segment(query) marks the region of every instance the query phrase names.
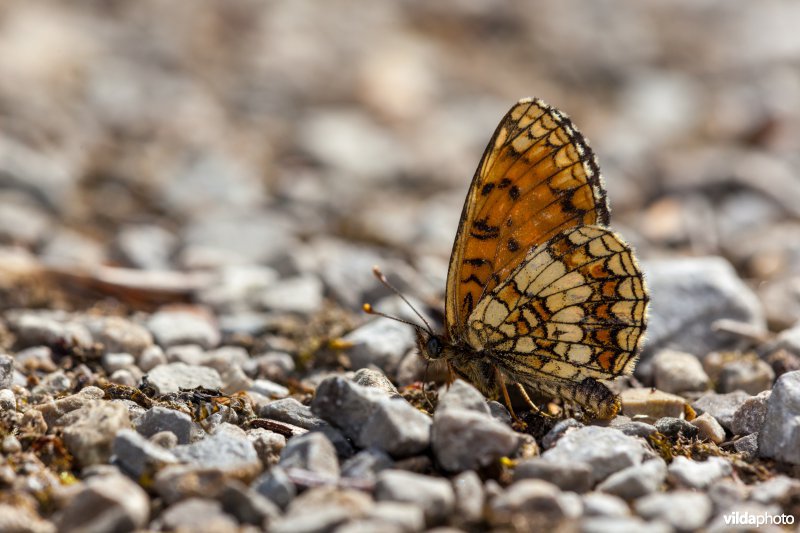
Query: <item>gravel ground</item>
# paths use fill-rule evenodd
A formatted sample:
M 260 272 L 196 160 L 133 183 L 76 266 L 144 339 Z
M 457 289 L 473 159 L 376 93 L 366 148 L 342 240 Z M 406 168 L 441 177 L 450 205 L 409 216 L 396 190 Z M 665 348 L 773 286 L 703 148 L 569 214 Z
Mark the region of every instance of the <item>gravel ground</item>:
M 781 531 L 800 517 L 800 85 L 800 9 L 790 0 L 665 3 L 619 2 L 323 2 L 57 2 L 4 2 L 0 14 L 0 532 L 194 531 L 355 532 L 464 531 L 739 531 L 767 518 L 758 531 Z M 375 263 L 435 323 L 441 323 L 447 263 L 463 198 L 485 143 L 505 110 L 523 96 L 538 96 L 568 112 L 591 141 L 606 177 L 613 226 L 635 246 L 653 298 L 646 343 L 634 377 L 613 383 L 622 398 L 623 414 L 600 424 L 551 402 L 552 419 L 518 409 L 527 426 L 514 425 L 507 409 L 461 380 L 442 388 L 445 372 L 420 361 L 411 327 L 360 313 L 363 301 L 400 317 L 416 318 L 370 274 Z

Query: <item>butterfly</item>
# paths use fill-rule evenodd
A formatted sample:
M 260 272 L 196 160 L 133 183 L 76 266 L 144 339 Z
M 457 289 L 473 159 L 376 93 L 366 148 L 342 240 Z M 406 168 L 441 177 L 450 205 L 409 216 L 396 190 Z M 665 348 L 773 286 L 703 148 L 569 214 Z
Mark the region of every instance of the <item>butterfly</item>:
M 614 418 L 620 408 L 620 398 L 601 382 L 632 373 L 646 326 L 648 295 L 640 268 L 629 245 L 609 228 L 609 208 L 601 175 L 593 151 L 566 115 L 538 99 L 521 99 L 503 118 L 487 146 L 467 194 L 451 256 L 446 286 L 445 331 L 440 334 L 416 325 L 418 350 L 426 360 L 444 360 L 454 374 L 472 383 L 488 398 L 503 398 L 511 405 L 506 384 L 515 384 L 527 399 L 526 390 L 574 404 L 600 419 Z

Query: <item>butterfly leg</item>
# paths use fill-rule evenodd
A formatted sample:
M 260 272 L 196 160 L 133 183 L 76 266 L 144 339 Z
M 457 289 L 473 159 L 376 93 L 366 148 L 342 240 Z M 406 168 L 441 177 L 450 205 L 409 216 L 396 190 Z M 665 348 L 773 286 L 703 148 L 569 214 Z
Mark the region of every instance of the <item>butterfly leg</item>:
M 540 409 L 532 400 L 531 400 L 524 387 L 520 382 L 514 383 L 525 401 L 533 412 L 541 415 L 546 418 L 558 418 Z
M 525 424 L 516 414 L 513 409 L 508 391 L 506 387 L 505 380 L 499 368 L 495 366 L 494 369 L 497 381 L 502 392 L 504 400 L 515 423 L 520 424 Z

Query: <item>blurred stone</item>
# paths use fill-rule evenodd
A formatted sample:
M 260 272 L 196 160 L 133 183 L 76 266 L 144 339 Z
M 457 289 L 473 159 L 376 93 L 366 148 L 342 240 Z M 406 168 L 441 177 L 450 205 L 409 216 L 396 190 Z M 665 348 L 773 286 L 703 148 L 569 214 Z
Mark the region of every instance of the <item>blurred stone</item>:
M 783 374 L 777 381 L 767 402 L 767 409 L 764 424 L 759 433 L 759 454 L 763 457 L 772 458 L 794 464 L 800 464 L 800 416 L 800 370 Z
M 294 499 L 297 493 L 297 489 L 288 476 L 283 468 L 279 466 L 275 466 L 263 474 L 253 482 L 253 487 L 256 491 L 264 496 L 281 508 L 286 508 L 290 502 Z
M 742 360 L 729 362 L 722 367 L 718 381 L 718 387 L 720 391 L 724 393 L 738 390 L 742 390 L 752 395 L 757 394 L 763 391 L 770 389 L 775 378 L 775 374 L 770 365 L 760 359 L 752 358 Z
M 341 340 L 352 345 L 346 352 L 353 368 L 358 369 L 374 365 L 381 369 L 388 374 L 395 372 L 405 354 L 414 344 L 415 338 L 413 329 L 404 324 L 384 318 L 379 317 L 348 333 Z
M 265 429 L 258 428 L 248 431 L 248 438 L 253 445 L 263 465 L 268 468 L 278 463 L 281 452 L 286 445 L 287 440 L 285 436 Z
M 212 323 L 211 319 L 203 313 L 198 313 L 186 310 L 162 310 L 151 315 L 147 322 L 147 326 L 160 346 L 166 348 L 172 346 L 186 344 L 195 344 L 207 349 L 217 346 L 220 341 L 220 333 L 216 325 Z
M 641 497 L 659 490 L 666 479 L 667 469 L 666 463 L 660 458 L 655 458 L 626 468 L 612 474 L 597 486 L 597 490 L 618 496 L 626 500 L 634 500 Z
M 434 415 L 431 436 L 431 444 L 438 463 L 447 471 L 456 472 L 484 467 L 505 456 L 511 455 L 519 446 L 521 442 L 516 433 L 509 427 L 486 414 L 455 407 L 450 407 L 443 410 L 438 410 Z
M 672 417 L 679 418 L 685 416 L 688 405 L 685 399 L 679 396 L 647 388 L 625 389 L 620 395 L 622 406 L 622 412 L 627 416 L 637 420 L 652 423 L 664 417 Z
M 237 478 L 243 479 L 250 478 L 261 471 L 262 466 L 253 444 L 245 437 L 234 437 L 231 433 L 218 432 L 194 443 L 177 446 L 170 451 L 181 461 L 206 469 L 219 469 Z
M 4 195 L 0 200 L 0 242 L 34 247 L 44 240 L 51 229 L 50 219 L 45 212 L 23 197 L 15 198 Z
M 746 461 L 754 461 L 758 456 L 758 432 L 752 433 L 738 439 L 733 442 L 735 451 L 741 454 L 743 459 Z
M 289 439 L 286 446 L 281 452 L 279 464 L 286 471 L 296 468 L 319 474 L 320 476 L 334 480 L 339 477 L 340 470 L 335 448 L 329 439 L 320 432 L 313 432 Z
M 342 464 L 341 473 L 343 477 L 353 478 L 370 481 L 374 481 L 379 472 L 388 468 L 391 468 L 394 462 L 390 456 L 385 452 L 379 449 L 370 448 L 359 452 Z
M 556 521 L 573 515 L 571 510 L 564 500 L 563 495 L 555 485 L 539 479 L 526 479 L 514 483 L 490 502 L 491 516 L 494 522 L 501 523 L 513 520 L 513 516 L 519 514 L 530 514 L 544 515 L 550 520 Z
M 187 445 L 190 441 L 194 425 L 190 416 L 183 412 L 160 406 L 154 406 L 134 421 L 134 426 L 137 432 L 146 437 L 150 437 L 162 431 L 168 431 L 174 434 L 177 438 L 178 443 Z
M 450 408 L 464 409 L 487 415 L 492 414 L 485 398 L 474 386 L 459 378 L 451 384 L 440 390 L 437 405 L 437 412 L 442 412 Z
M 116 463 L 126 473 L 136 479 L 140 479 L 144 474 L 151 475 L 165 465 L 176 463 L 177 459 L 171 452 L 149 441 L 133 430 L 125 429 L 118 432 L 113 442 L 113 454 L 116 458 Z
M 223 384 L 218 372 L 212 368 L 201 366 L 189 365 L 179 362 L 156 366 L 148 374 L 150 384 L 154 386 L 160 394 L 175 393 L 182 389 L 192 389 L 198 387 L 202 387 L 210 389 L 220 389 Z
M 370 387 L 363 387 L 341 377 L 336 376 L 324 379 L 317 388 L 315 396 L 311 404 L 311 412 L 342 430 L 345 435 L 353 439 L 357 439 L 363 426 L 377 409 L 380 402 L 388 397 L 383 391 Z
M 800 274 L 790 277 L 768 280 L 760 284 L 757 290 L 757 294 L 765 310 L 767 322 L 774 331 L 789 328 L 800 321 Z
M 455 495 L 452 487 L 447 480 L 396 470 L 389 469 L 379 472 L 375 489 L 375 500 L 380 501 L 392 501 L 412 503 L 422 508 L 425 514 L 426 523 L 429 527 L 443 523 L 453 510 L 455 503 Z
M 244 264 L 246 265 L 230 265 L 219 268 L 214 282 L 197 294 L 197 302 L 210 306 L 218 311 L 234 311 L 258 306 L 258 297 L 264 289 L 275 284 L 279 277 L 278 273 L 272 268 L 260 265 Z
M 636 512 L 647 520 L 661 520 L 669 524 L 679 531 L 695 531 L 701 529 L 712 516 L 713 509 L 712 504 L 708 496 L 702 493 L 685 490 L 680 490 L 667 493 L 657 493 L 646 496 L 636 501 L 634 505 Z
M 241 523 L 261 527 L 265 527 L 280 516 L 280 510 L 276 505 L 256 491 L 237 481 L 230 481 L 221 492 L 219 499 L 225 512 L 233 516 Z
M 716 481 L 731 474 L 733 470 L 730 462 L 721 457 L 714 456 L 708 457 L 704 462 L 698 462 L 683 456 L 676 456 L 670 464 L 668 468 L 668 478 L 672 483 L 692 489 L 705 489 Z
M 729 263 L 720 257 L 664 259 L 644 262 L 643 269 L 647 277 L 651 300 L 650 314 L 648 326 L 648 341 L 645 345 L 642 360 L 647 361 L 652 354 L 663 348 L 702 353 L 735 346 L 737 340 L 713 333 L 711 326 L 714 321 L 723 318 L 730 318 L 764 328 L 763 312 L 756 297 L 738 277 Z M 637 375 L 643 370 L 637 367 Z
M 466 471 L 459 474 L 452 479 L 452 483 L 455 496 L 455 505 L 454 514 L 458 523 L 463 524 L 477 524 L 483 517 L 483 513 L 485 501 L 485 496 L 483 484 L 478 474 L 473 471 Z
M 310 407 L 302 404 L 294 398 L 284 398 L 267 403 L 259 412 L 260 417 L 289 423 L 302 428 L 311 430 L 325 425 L 325 421 L 313 414 Z
M 35 407 L 41 412 L 48 426 L 52 425 L 64 415 L 80 408 L 94 404 L 94 400 L 99 400 L 103 398 L 105 394 L 103 390 L 97 387 L 91 386 L 82 388 L 78 393 L 55 400 L 51 400 Z
M 546 449 L 552 448 L 556 444 L 559 439 L 572 430 L 584 427 L 584 424 L 574 418 L 569 418 L 558 421 L 542 439 L 542 446 Z
M 357 519 L 363 517 L 373 508 L 374 504 L 370 497 L 362 492 L 358 491 L 327 486 L 312 487 L 293 500 L 287 508 L 284 516 L 276 520 L 271 524 L 270 531 L 278 533 L 313 532 L 331 531 L 341 524 L 353 518 Z
M 727 430 L 732 431 L 733 418 L 736 411 L 746 400 L 749 396 L 745 391 L 736 391 L 731 393 L 721 394 L 712 392 L 705 394 L 692 403 L 692 407 L 696 410 L 698 414 L 708 413 L 712 416 Z
M 168 362 L 163 350 L 159 345 L 153 345 L 143 350 L 138 360 L 138 366 L 142 371 L 147 372 L 160 365 L 165 364 Z
M 4 354 L 0 354 L 0 389 L 10 389 L 13 380 L 14 360 L 9 356 Z
M 124 476 L 118 475 L 98 476 L 88 479 L 80 490 L 61 513 L 58 519 L 58 531 L 79 532 L 131 531 L 145 527 L 150 513 L 150 502 L 147 494 L 141 487 Z
M 779 474 L 769 479 L 754 484 L 750 493 L 750 499 L 757 502 L 765 504 L 773 504 L 788 505 L 791 499 L 800 495 L 800 480 L 792 478 L 786 475 Z
M 541 479 L 554 484 L 564 491 L 573 491 L 579 493 L 584 493 L 592 489 L 591 477 L 592 469 L 587 463 L 579 461 L 550 461 L 540 457 L 535 457 L 519 462 L 514 470 L 514 481 L 526 479 Z
M 657 431 L 671 439 L 676 439 L 680 436 L 690 439 L 695 438 L 699 432 L 699 428 L 691 423 L 681 418 L 669 417 L 663 417 L 655 422 L 655 427 Z
M 353 376 L 353 381 L 358 384 L 367 387 L 373 387 L 382 390 L 391 397 L 397 398 L 401 397 L 397 389 L 387 377 L 384 373 L 370 368 L 362 368 L 355 372 Z
M 432 421 L 430 417 L 411 406 L 404 398 L 392 398 L 380 402 L 373 414 L 365 421 L 356 443 L 363 448 L 373 447 L 385 451 L 394 457 L 406 457 L 415 455 L 424 451 L 430 445 Z
M 165 530 L 180 531 L 217 532 L 230 531 L 235 531 L 238 525 L 234 518 L 222 510 L 222 503 L 213 499 L 194 497 L 173 504 L 162 512 L 158 520 Z
M 25 506 L 15 505 L 0 503 L 0 531 L 27 533 L 57 533 L 56 525 L 49 521 L 40 518 L 34 510 Z
M 323 283 L 314 275 L 304 275 L 296 277 L 279 280 L 262 290 L 258 298 L 260 305 L 265 309 L 273 311 L 298 313 L 307 315 L 316 312 L 321 308 L 323 301 Z
M 626 501 L 619 497 L 602 492 L 589 492 L 582 496 L 584 511 L 584 516 L 593 516 L 622 517 L 627 516 L 631 513 Z
M 25 311 L 7 313 L 6 318 L 10 327 L 17 337 L 16 341 L 20 347 L 27 347 L 44 345 L 54 348 L 65 346 L 72 346 L 83 349 L 90 353 L 93 342 L 92 335 L 85 326 L 72 320 L 69 316 L 60 313 L 44 311 L 43 312 Z
M 708 440 L 716 444 L 722 443 L 725 439 L 725 429 L 708 413 L 704 413 L 691 421 L 691 424 L 698 428 L 701 438 Z M 734 415 L 733 424 L 736 425 L 736 415 Z
M 156 225 L 132 225 L 121 228 L 117 234 L 115 242 L 115 248 L 127 264 L 138 269 L 149 270 L 169 270 L 171 266 L 171 256 L 178 242 L 175 235 L 163 227 Z
M 48 240 L 40 251 L 40 259 L 48 265 L 69 267 L 78 265 L 93 266 L 101 265 L 106 262 L 106 253 L 104 248 L 99 242 L 88 236 L 70 229 L 60 227 L 50 234 Z
M 652 359 L 654 383 L 656 388 L 668 393 L 677 393 L 695 391 L 706 391 L 709 387 L 709 378 L 706 374 L 699 360 L 693 354 L 666 349 L 655 354 Z
M 67 414 L 58 419 L 57 425 L 63 426 L 63 434 L 64 442 L 72 455 L 84 466 L 107 462 L 111 454 L 114 437 L 119 431 L 131 427 L 128 412 L 125 406 L 119 403 L 94 400 Z
M 748 435 L 760 431 L 764 423 L 766 417 L 768 401 L 773 391 L 763 391 L 755 396 L 749 397 L 738 407 L 733 416 L 731 424 L 731 430 L 734 435 Z

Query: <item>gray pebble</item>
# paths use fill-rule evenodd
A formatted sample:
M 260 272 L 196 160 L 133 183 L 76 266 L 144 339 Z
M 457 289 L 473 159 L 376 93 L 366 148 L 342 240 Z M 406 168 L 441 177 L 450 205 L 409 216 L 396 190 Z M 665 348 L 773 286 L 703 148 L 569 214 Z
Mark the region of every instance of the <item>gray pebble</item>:
M 664 349 L 655 354 L 652 359 L 652 370 L 655 387 L 669 393 L 677 393 L 693 391 L 706 391 L 709 387 L 709 378 L 697 357 L 690 353 L 667 349 Z
M 296 497 L 297 490 L 294 484 L 283 469 L 279 466 L 274 466 L 270 471 L 263 474 L 253 482 L 252 488 L 282 509 L 286 508 L 291 501 Z
M 474 411 L 481 414 L 490 415 L 491 411 L 484 396 L 472 385 L 461 379 L 456 379 L 454 382 L 440 390 L 437 407 L 437 412 L 442 412 L 450 408 L 456 408 Z
M 358 384 L 363 386 L 376 388 L 383 391 L 391 397 L 400 397 L 398 390 L 386 376 L 386 375 L 379 371 L 371 368 L 361 368 L 354 373 L 353 377 L 353 381 Z
M 143 474 L 152 474 L 163 466 L 177 462 L 177 458 L 169 451 L 149 441 L 133 430 L 125 429 L 117 433 L 113 443 L 112 451 L 120 468 L 135 479 L 139 479 Z
M 9 389 L 12 385 L 14 370 L 14 359 L 8 355 L 0 354 L 0 389 Z
M 800 371 L 786 372 L 777 380 L 767 403 L 767 411 L 764 424 L 759 434 L 759 454 L 763 457 L 767 457 L 794 464 L 800 464 L 800 408 Z
M 280 516 L 280 509 L 269 499 L 238 481 L 232 480 L 227 483 L 218 498 L 225 512 L 235 517 L 239 523 L 250 524 L 261 527 L 267 527 L 274 520 Z
M 72 321 L 70 317 L 49 312 L 38 313 L 27 311 L 12 313 L 6 316 L 9 325 L 16 334 L 19 347 L 28 347 L 45 345 L 50 347 L 69 346 L 74 346 L 89 350 L 93 343 L 93 338 L 88 329 L 82 324 Z
M 698 428 L 700 438 L 719 444 L 725 441 L 726 435 L 724 428 L 709 413 L 704 413 L 691 421 L 691 425 L 692 425 Z
M 259 412 L 260 417 L 288 423 L 309 430 L 317 428 L 326 424 L 324 420 L 313 414 L 310 407 L 303 404 L 293 398 L 285 398 L 270 402 L 263 406 Z
M 222 380 L 219 374 L 215 369 L 207 367 L 190 365 L 180 362 L 175 362 L 153 368 L 148 375 L 150 384 L 154 386 L 160 394 L 179 392 L 180 388 L 189 389 L 195 388 L 199 386 L 211 389 L 218 389 L 222 387 Z
M 258 393 L 271 398 L 286 398 L 289 394 L 289 389 L 282 385 L 266 379 L 255 379 L 250 386 L 250 389 Z
M 755 460 L 758 456 L 758 432 L 754 432 L 738 439 L 733 442 L 735 451 L 741 454 L 743 459 L 749 461 Z
M 138 386 L 139 380 L 134 374 L 132 370 L 126 369 L 119 369 L 112 373 L 109 377 L 109 381 L 113 383 L 127 386 L 132 388 Z
M 106 353 L 102 356 L 101 361 L 102 364 L 107 373 L 112 373 L 117 370 L 124 369 L 135 364 L 135 358 L 132 354 L 121 352 L 123 353 Z
M 247 473 L 255 474 L 261 470 L 262 466 L 253 444 L 245 436 L 237 437 L 231 432 L 220 431 L 194 443 L 177 446 L 170 451 L 182 461 L 204 468 L 214 468 L 230 472 L 236 475 L 243 475 Z
M 645 439 L 657 431 L 656 427 L 648 423 L 637 421 L 628 421 L 623 423 L 617 424 L 612 423 L 609 427 L 612 427 L 620 431 L 629 436 L 640 437 Z
M 554 446 L 543 453 L 542 458 L 551 461 L 562 463 L 574 461 L 581 461 L 592 467 L 591 485 L 604 479 L 613 473 L 641 462 L 645 456 L 650 455 L 641 440 L 626 435 L 614 429 L 595 426 L 587 426 L 566 433 Z
M 173 504 L 161 513 L 158 520 L 160 528 L 171 531 L 207 531 L 211 532 L 234 531 L 238 530 L 238 524 L 233 517 L 222 510 L 222 503 L 213 499 L 193 497 Z
M 582 423 L 572 417 L 567 419 L 561 420 L 555 424 L 551 430 L 542 438 L 542 446 L 546 449 L 552 448 L 557 442 L 561 438 L 571 430 L 585 427 Z
M 626 501 L 617 496 L 603 492 L 589 492 L 582 496 L 584 516 L 593 516 L 622 517 L 630 515 L 630 510 Z
M 323 285 L 319 278 L 310 274 L 278 280 L 261 290 L 257 297 L 258 302 L 263 309 L 274 311 L 294 313 L 309 315 L 319 310 L 323 303 Z
M 56 525 L 49 521 L 40 518 L 34 509 L 34 506 L 25 506 L 0 503 L 0 531 L 32 533 L 57 533 Z
M 773 391 L 764 391 L 756 395 L 748 398 L 736 409 L 731 424 L 731 430 L 734 435 L 748 435 L 760 431 L 764 423 L 766 417 L 768 401 Z
M 194 426 L 192 419 L 188 414 L 169 408 L 158 406 L 154 406 L 138 418 L 134 420 L 134 427 L 141 434 L 148 437 L 163 431 L 169 431 L 175 435 L 179 444 L 189 444 Z
M 536 479 L 525 479 L 514 483 L 489 503 L 492 515 L 492 521 L 499 524 L 513 522 L 512 516 L 518 514 L 528 514 L 539 515 L 544 521 L 557 521 L 569 517 L 574 517 L 574 510 L 567 500 L 562 497 L 563 493 L 554 485 L 545 481 Z
M 172 266 L 170 258 L 175 247 L 178 243 L 175 235 L 163 227 L 152 224 L 125 225 L 118 231 L 115 241 L 115 248 L 126 262 L 137 269 L 148 270 L 170 270 Z
M 178 439 L 176 435 L 170 431 L 161 431 L 151 436 L 148 440 L 152 443 L 169 450 L 173 448 L 179 444 Z
M 394 462 L 390 456 L 385 452 L 379 449 L 367 449 L 359 452 L 350 458 L 342 464 L 341 471 L 342 477 L 373 481 L 376 479 L 378 473 L 392 467 Z
M 696 437 L 699 433 L 699 428 L 684 419 L 671 417 L 664 417 L 655 422 L 655 426 L 658 431 L 671 439 L 675 439 L 680 435 L 690 439 Z
M 7 411 L 16 410 L 16 398 L 12 390 L 3 387 L 0 391 L 0 410 Z
M 513 421 L 512 417 L 509 411 L 506 406 L 496 401 L 492 400 L 487 402 L 490 412 L 491 416 L 496 420 L 500 422 L 510 426 Z
M 138 367 L 145 372 L 147 372 L 156 367 L 167 363 L 168 362 L 165 354 L 162 348 L 157 345 L 153 345 L 145 349 L 144 349 L 138 359 Z
M 460 473 L 452 479 L 452 483 L 455 495 L 455 509 L 454 516 L 458 524 L 466 525 L 475 524 L 482 520 L 485 500 L 485 494 L 482 481 L 476 472 L 470 470 Z
M 533 458 L 519 462 L 514 471 L 514 481 L 529 479 L 542 479 L 554 484 L 562 490 L 580 493 L 587 492 L 592 488 L 591 475 L 591 468 L 588 464 L 578 461 L 563 462 L 546 460 L 541 457 L 533 457 Z
M 374 447 L 385 451 L 394 457 L 401 458 L 418 454 L 427 449 L 431 441 L 431 430 L 432 422 L 430 417 L 413 407 L 404 398 L 388 398 L 380 402 L 374 412 L 365 422 L 357 440 L 357 445 L 363 448 Z
M 311 404 L 311 412 L 342 430 L 347 437 L 356 440 L 360 434 L 362 427 L 377 409 L 381 401 L 388 397 L 383 391 L 369 387 L 364 387 L 344 378 L 337 376 L 333 376 L 325 379 L 318 385 L 315 396 Z
M 667 470 L 666 463 L 660 458 L 655 458 L 636 465 L 630 466 L 611 475 L 598 485 L 597 490 L 618 496 L 626 500 L 633 500 L 659 490 L 665 481 Z
M 434 416 L 431 440 L 435 457 L 443 469 L 453 472 L 458 472 L 487 466 L 501 457 L 513 454 L 521 442 L 519 436 L 509 427 L 486 414 L 459 408 L 449 407 L 443 410 L 437 410 Z
M 709 497 L 703 493 L 684 490 L 678 490 L 667 493 L 654 493 L 637 500 L 634 505 L 636 511 L 639 515 L 648 520 L 659 520 L 667 523 L 679 531 L 696 531 L 703 527 L 712 516 L 712 503 Z
M 388 319 L 379 317 L 354 330 L 343 337 L 343 341 L 351 343 L 352 347 L 347 350 L 347 354 L 353 369 L 359 369 L 374 365 L 388 374 L 393 374 L 399 366 L 400 362 L 407 351 L 414 346 L 415 340 L 414 330 L 407 325 Z
M 325 486 L 308 489 L 290 503 L 284 516 L 273 523 L 270 528 L 271 532 L 286 533 L 306 532 L 311 533 L 323 533 L 332 530 L 341 524 L 353 518 L 358 519 L 364 517 L 374 505 L 372 499 L 362 492 Z
M 704 489 L 718 480 L 731 474 L 733 470 L 731 464 L 724 458 L 714 456 L 708 457 L 704 462 L 698 462 L 683 456 L 676 456 L 668 467 L 668 478 L 673 484 L 682 486 L 693 489 Z
M 285 448 L 287 441 L 285 436 L 265 429 L 257 428 L 248 431 L 247 436 L 252 443 L 263 465 L 268 468 L 278 463 L 281 451 Z
M 280 455 L 279 465 L 287 471 L 293 468 L 301 469 L 318 474 L 324 477 L 335 479 L 339 477 L 340 471 L 336 450 L 330 440 L 323 434 L 319 432 L 310 432 L 310 433 L 289 439 L 286 446 L 282 451 Z
M 722 369 L 717 379 L 718 387 L 721 392 L 732 392 L 738 390 L 742 390 L 751 395 L 754 395 L 771 388 L 775 377 L 775 373 L 770 365 L 762 360 L 754 358 L 732 361 L 725 364 Z
M 216 325 L 211 322 L 210 318 L 200 313 L 180 310 L 163 310 L 152 314 L 147 322 L 147 327 L 150 331 L 159 345 L 165 348 L 172 346 L 186 344 L 195 344 L 207 349 L 213 348 L 219 344 L 221 337 L 219 330 Z
M 95 400 L 63 416 L 57 421 L 57 425 L 64 426 L 63 433 L 64 442 L 69 450 L 83 466 L 107 462 L 111 454 L 113 440 L 119 431 L 131 427 L 127 408 L 120 403 Z
M 102 343 L 106 353 L 128 353 L 138 357 L 145 350 L 153 345 L 153 336 L 146 328 L 125 318 L 116 316 L 94 317 L 87 320 L 86 324 L 95 341 Z
M 290 374 L 295 371 L 296 366 L 293 358 L 287 353 L 275 351 L 258 355 L 249 359 L 241 365 L 243 369 L 250 377 L 268 377 L 269 379 L 278 380 L 284 379 Z
M 606 533 L 610 532 L 619 533 L 640 533 L 643 531 L 650 533 L 673 533 L 674 529 L 667 523 L 659 520 L 645 521 L 638 517 L 616 516 L 594 516 L 582 519 L 580 523 L 580 533 Z
M 745 401 L 749 396 L 745 391 L 736 391 L 731 393 L 721 394 L 711 392 L 702 396 L 692 403 L 692 406 L 698 414 L 708 412 L 712 416 L 728 431 L 732 431 L 733 418 L 736 411 Z
M 782 474 L 778 474 L 768 480 L 762 481 L 753 485 L 750 494 L 750 499 L 763 504 L 772 504 L 789 505 L 792 499 L 800 496 L 800 480 L 792 478 Z
M 52 425 L 61 417 L 65 414 L 90 404 L 95 400 L 102 399 L 105 394 L 103 390 L 97 387 L 89 386 L 75 394 L 61 398 L 55 401 L 51 400 L 37 406 L 37 410 L 43 415 L 44 419 L 48 426 Z
M 368 518 L 379 521 L 384 524 L 396 527 L 399 531 L 406 532 L 422 531 L 425 527 L 425 516 L 422 508 L 409 503 L 389 501 L 378 501 L 367 513 Z M 379 529 L 365 530 L 365 533 L 369 533 L 372 531 L 384 531 L 383 526 Z
M 414 504 L 422 508 L 425 514 L 426 523 L 429 527 L 443 523 L 454 509 L 455 499 L 453 488 L 447 480 L 425 476 L 403 471 L 389 469 L 383 471 L 378 474 L 375 490 L 375 497 L 377 501 L 396 501 Z
M 86 481 L 60 514 L 57 521 L 59 531 L 75 532 L 80 531 L 129 531 L 142 528 L 146 525 L 150 511 L 149 497 L 141 487 L 123 475 L 109 475 L 92 477 Z

